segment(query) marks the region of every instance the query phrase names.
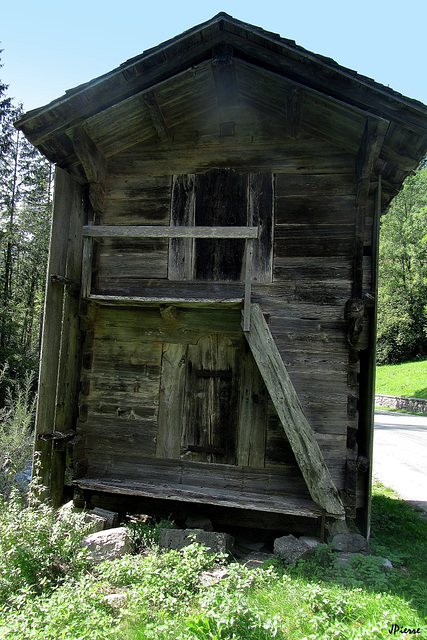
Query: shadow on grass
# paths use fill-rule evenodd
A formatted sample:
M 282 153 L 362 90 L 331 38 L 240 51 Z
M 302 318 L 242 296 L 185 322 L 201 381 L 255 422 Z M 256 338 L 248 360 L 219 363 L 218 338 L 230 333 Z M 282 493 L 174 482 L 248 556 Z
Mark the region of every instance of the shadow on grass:
M 412 397 L 415 398 L 423 399 L 427 400 L 427 387 L 425 387 L 415 391 Z
M 370 555 L 365 557 L 355 554 L 350 563 L 345 566 L 340 566 L 335 563 L 336 556 L 328 548 L 293 568 L 289 568 L 287 572 L 298 574 L 310 580 L 318 580 L 345 586 L 351 588 L 360 587 L 367 591 L 375 593 L 389 593 L 400 597 L 407 602 L 423 619 L 427 619 L 427 515 L 425 511 L 398 498 L 388 489 L 382 487 L 374 490 L 372 501 L 372 525 L 370 545 Z M 387 558 L 393 563 L 392 571 L 385 571 L 381 558 Z

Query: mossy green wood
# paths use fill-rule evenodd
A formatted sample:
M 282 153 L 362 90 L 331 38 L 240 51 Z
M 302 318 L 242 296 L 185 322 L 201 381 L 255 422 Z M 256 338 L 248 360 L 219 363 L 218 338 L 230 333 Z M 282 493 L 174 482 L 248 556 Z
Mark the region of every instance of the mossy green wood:
M 326 465 L 312 429 L 304 413 L 296 392 L 259 305 L 252 303 L 250 328 L 245 335 L 256 362 L 263 378 L 303 476 L 312 499 L 329 514 L 339 516 L 344 515 L 344 508 L 336 487 Z

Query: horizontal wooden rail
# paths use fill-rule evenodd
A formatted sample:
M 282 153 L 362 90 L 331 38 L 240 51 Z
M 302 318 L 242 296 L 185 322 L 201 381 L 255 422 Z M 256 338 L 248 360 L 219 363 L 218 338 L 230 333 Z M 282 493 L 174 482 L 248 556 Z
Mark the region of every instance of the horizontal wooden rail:
M 258 237 L 258 227 L 218 227 L 188 226 L 144 226 L 104 225 L 92 225 L 90 226 L 83 226 L 83 236 L 97 238 L 105 237 L 152 238 L 202 238 L 225 239 L 253 239 Z

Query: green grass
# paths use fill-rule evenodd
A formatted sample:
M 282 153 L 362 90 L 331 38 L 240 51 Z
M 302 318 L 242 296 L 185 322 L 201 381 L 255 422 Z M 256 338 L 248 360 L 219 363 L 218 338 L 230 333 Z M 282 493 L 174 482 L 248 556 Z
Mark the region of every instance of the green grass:
M 78 541 L 82 534 L 83 519 L 67 511 L 59 519 L 51 509 L 34 499 L 31 507 L 20 507 L 14 497 L 0 512 L 0 640 L 198 640 L 366 640 L 396 637 L 388 632 L 394 625 L 421 630 L 410 636 L 427 639 L 427 523 L 419 513 L 381 485 L 376 485 L 373 497 L 373 516 L 372 553 L 391 558 L 396 569 L 386 574 L 375 556 L 355 556 L 349 565 L 337 569 L 332 551 L 327 545 L 320 546 L 314 556 L 289 568 L 276 560 L 270 566 L 250 571 L 237 563 L 225 563 L 223 558 L 209 555 L 197 544 L 180 551 L 160 552 L 149 535 L 150 548 L 148 552 L 93 566 L 89 565 L 79 549 Z M 122 602 L 118 606 L 107 597 L 118 593 Z M 148 535 L 144 524 L 143 537 Z M 398 631 L 397 637 L 406 637 Z
M 412 362 L 395 365 L 388 365 L 378 366 L 376 370 L 376 394 L 382 394 L 402 397 L 427 399 L 427 360 Z
M 279 559 L 265 567 L 250 571 L 237 563 L 226 563 L 222 557 L 214 557 L 196 544 L 179 551 L 162 552 L 155 544 L 158 527 L 149 532 L 145 523 L 135 541 L 149 540 L 149 551 L 92 567 L 78 545 L 85 528 L 83 516 L 64 509 L 60 515 L 33 495 L 30 506 L 22 506 L 15 495 L 0 505 L 0 640 L 198 640 L 363 640 L 394 637 L 389 632 L 393 625 L 421 630 L 410 637 L 427 638 L 427 520 L 385 487 L 376 484 L 373 496 L 371 556 L 355 555 L 346 567 L 337 567 L 329 545 L 320 545 L 311 558 L 288 568 Z M 390 558 L 395 568 L 386 574 L 382 568 L 379 556 Z M 108 599 L 116 593 L 122 601 L 117 605 Z M 396 637 L 406 637 L 398 631 Z

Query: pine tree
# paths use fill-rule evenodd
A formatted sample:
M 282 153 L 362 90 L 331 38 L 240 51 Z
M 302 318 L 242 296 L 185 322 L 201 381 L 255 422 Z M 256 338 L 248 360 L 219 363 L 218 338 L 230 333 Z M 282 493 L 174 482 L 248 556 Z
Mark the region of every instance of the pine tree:
M 46 266 L 52 198 L 52 168 L 49 162 L 38 153 L 14 127 L 13 123 L 22 112 L 22 107 L 16 107 L 6 95 L 7 86 L 0 82 L 0 263 L 0 366 L 7 365 L 7 376 L 3 376 L 3 384 L 0 390 L 0 408 L 4 401 L 4 391 L 10 380 L 23 378 L 28 370 L 36 370 L 38 362 L 39 339 Z

